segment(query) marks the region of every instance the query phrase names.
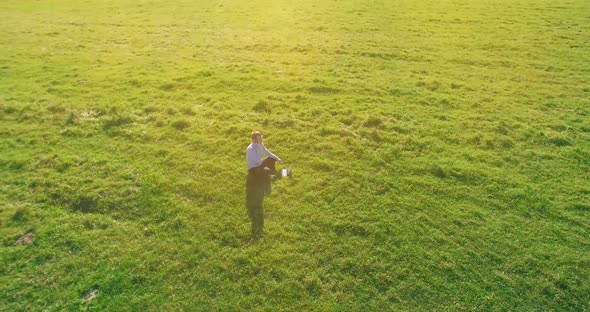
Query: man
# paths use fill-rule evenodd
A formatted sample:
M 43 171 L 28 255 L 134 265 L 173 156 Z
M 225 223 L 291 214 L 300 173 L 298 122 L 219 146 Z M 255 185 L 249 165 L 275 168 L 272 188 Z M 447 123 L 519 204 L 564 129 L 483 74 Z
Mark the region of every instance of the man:
M 263 208 L 263 202 L 265 194 L 270 194 L 270 176 L 276 174 L 275 162 L 283 163 L 281 159 L 269 151 L 264 145 L 262 141 L 262 135 L 259 131 L 254 131 L 251 136 L 252 142 L 246 150 L 248 173 L 246 184 L 246 204 L 248 211 L 248 215 L 252 222 L 252 233 L 254 238 L 258 239 L 262 237 L 264 223 Z M 264 154 L 268 157 L 263 159 Z

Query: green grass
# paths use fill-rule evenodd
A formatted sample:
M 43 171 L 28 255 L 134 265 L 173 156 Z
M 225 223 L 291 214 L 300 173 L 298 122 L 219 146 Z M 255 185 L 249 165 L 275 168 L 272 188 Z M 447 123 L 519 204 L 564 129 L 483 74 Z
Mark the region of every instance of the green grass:
M 330 1 L 1 1 L 0 11 L 0 311 L 61 310 L 294 310 L 565 310 L 590 310 L 590 8 L 588 1 Z M 294 167 L 294 178 L 277 180 L 265 204 L 266 236 L 258 242 L 251 239 L 245 205 L 245 150 L 253 129 L 263 131 L 268 148 Z M 15 247 L 15 241 L 30 230 L 37 236 L 33 244 Z M 98 288 L 97 299 L 84 303 L 83 294 Z

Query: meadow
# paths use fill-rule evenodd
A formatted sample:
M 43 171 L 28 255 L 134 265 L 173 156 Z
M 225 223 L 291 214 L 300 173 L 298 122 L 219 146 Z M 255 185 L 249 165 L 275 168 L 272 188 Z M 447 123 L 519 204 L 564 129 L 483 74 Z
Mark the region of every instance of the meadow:
M 449 1 L 255 0 L 251 1 L 9 0 L 0 3 L 0 311 L 81 310 L 124 311 L 396 311 L 400 310 L 485 311 L 590 311 L 590 2 L 581 0 L 559 1 Z M 271 195 L 265 199 L 265 237 L 253 241 L 245 205 L 245 150 L 252 130 L 263 132 L 266 146 L 293 168 L 293 177 L 275 180 Z M 14 244 L 28 231 L 36 236 L 30 244 Z

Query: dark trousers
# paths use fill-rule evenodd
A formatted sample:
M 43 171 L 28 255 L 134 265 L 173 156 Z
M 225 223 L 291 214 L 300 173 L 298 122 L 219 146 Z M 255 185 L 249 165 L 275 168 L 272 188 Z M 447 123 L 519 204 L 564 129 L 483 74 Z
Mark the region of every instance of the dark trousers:
M 276 173 L 275 164 L 276 160 L 272 158 L 267 157 L 260 166 L 250 169 L 246 181 L 246 204 L 249 217 L 252 223 L 252 234 L 255 238 L 259 238 L 263 235 L 264 219 L 264 211 L 263 206 L 264 196 L 271 193 L 270 182 L 270 174 Z
M 255 175 L 263 176 L 267 176 L 270 174 L 276 174 L 276 166 L 275 168 L 276 159 L 270 157 L 266 157 L 263 161 L 258 167 L 256 167 L 249 169 L 249 173 L 251 173 Z
M 246 203 L 248 214 L 252 224 L 252 235 L 256 238 L 260 238 L 263 232 L 264 220 L 263 202 L 265 194 L 266 184 L 264 180 L 269 178 L 268 177 L 260 176 L 250 173 L 248 173 L 246 180 Z

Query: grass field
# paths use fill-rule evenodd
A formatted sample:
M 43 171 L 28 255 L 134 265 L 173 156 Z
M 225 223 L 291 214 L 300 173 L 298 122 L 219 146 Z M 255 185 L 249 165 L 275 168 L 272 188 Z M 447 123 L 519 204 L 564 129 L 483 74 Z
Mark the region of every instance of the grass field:
M 354 1 L 344 0 L 294 1 L 136 1 L 7 0 L 0 2 L 0 311 L 106 310 L 110 311 L 249 310 L 273 311 L 490 310 L 590 310 L 590 3 L 586 1 Z M 253 129 L 264 132 L 266 147 L 294 166 L 294 178 L 277 180 L 265 204 L 265 238 L 253 241 L 245 206 L 245 150 Z M 15 241 L 29 231 L 36 235 L 32 244 L 15 246 Z M 86 301 L 82 297 L 93 290 L 97 298 Z

